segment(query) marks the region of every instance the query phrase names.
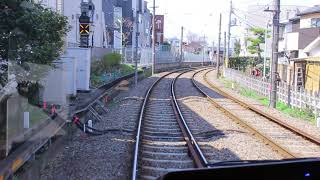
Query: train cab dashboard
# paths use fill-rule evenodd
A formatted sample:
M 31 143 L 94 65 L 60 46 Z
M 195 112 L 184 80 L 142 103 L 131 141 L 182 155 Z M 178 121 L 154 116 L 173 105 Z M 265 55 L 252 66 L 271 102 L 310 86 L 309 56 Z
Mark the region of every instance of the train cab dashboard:
M 223 161 L 212 164 L 209 165 L 209 168 L 201 169 L 192 169 L 173 172 L 170 172 L 159 178 L 161 180 L 168 180 L 187 179 L 200 180 L 204 179 L 217 180 L 232 180 L 236 179 L 245 180 L 320 180 L 320 158 L 305 158 L 303 159 L 274 160 L 250 161 Z

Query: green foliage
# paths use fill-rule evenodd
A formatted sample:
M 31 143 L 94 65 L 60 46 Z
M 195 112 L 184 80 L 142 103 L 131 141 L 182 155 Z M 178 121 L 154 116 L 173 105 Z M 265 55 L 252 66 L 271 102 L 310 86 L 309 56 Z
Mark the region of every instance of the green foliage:
M 135 69 L 133 65 L 122 64 L 115 66 L 107 72 L 112 74 L 112 76 L 111 80 L 113 80 L 115 78 L 119 78 L 119 77 L 134 73 L 134 71 Z M 94 66 L 96 67 L 92 69 L 91 80 L 90 80 L 91 85 L 97 87 L 103 84 L 108 83 L 104 81 L 102 77 L 104 75 L 106 75 L 106 70 L 102 68 L 102 72 L 100 69 L 101 69 L 102 66 L 101 65 L 99 66 Z M 100 64 L 96 62 L 100 62 L 102 61 L 97 61 L 94 63 L 98 64 Z M 94 71 L 98 69 L 99 71 Z M 141 70 L 140 68 L 139 71 Z M 100 73 L 98 72 L 100 71 Z
M 246 40 L 250 42 L 250 45 L 247 47 L 250 53 L 253 54 L 257 54 L 259 59 L 261 59 L 261 52 L 263 52 L 263 51 L 260 47 L 261 44 L 265 43 L 265 38 L 266 30 L 262 28 L 256 27 L 252 28 L 250 28 L 250 31 L 253 35 L 253 37 L 248 37 Z M 266 32 L 269 33 L 269 31 Z
M 239 57 L 241 51 L 241 47 L 240 40 L 236 40 L 234 44 L 234 48 L 235 56 L 238 57 Z
M 43 7 L 30 1 L 24 0 L 2 0 L 0 3 L 0 77 L 0 83 L 3 87 L 7 82 L 6 73 L 7 75 L 8 66 L 6 63 L 9 59 L 18 61 L 26 71 L 29 71 L 27 63 L 28 62 L 39 64 L 45 64 L 52 65 L 52 62 L 58 59 L 63 49 L 64 43 L 64 37 L 69 29 L 68 25 L 67 18 L 57 13 Z
M 260 59 L 257 57 L 230 57 L 229 60 L 229 67 L 235 69 L 241 68 L 240 69 L 244 71 L 245 71 L 248 66 L 255 67 L 257 64 L 262 63 L 262 59 Z
M 9 53 L 8 49 L 10 49 L 10 58 L 19 60 L 21 62 L 30 62 L 42 64 L 50 64 L 59 57 L 64 45 L 64 35 L 68 32 L 67 18 L 48 9 L 46 9 L 39 5 L 25 0 L 5 0 L 0 3 L 0 57 L 5 60 L 8 59 Z
M 102 61 L 98 60 L 96 60 L 92 62 L 91 65 L 91 75 L 97 75 L 97 76 L 103 73 L 104 71 L 105 73 L 105 70 L 102 65 Z
M 121 61 L 121 55 L 117 53 L 110 53 L 106 55 L 102 58 L 101 64 L 104 70 L 110 70 L 116 66 L 120 66 L 119 65 Z

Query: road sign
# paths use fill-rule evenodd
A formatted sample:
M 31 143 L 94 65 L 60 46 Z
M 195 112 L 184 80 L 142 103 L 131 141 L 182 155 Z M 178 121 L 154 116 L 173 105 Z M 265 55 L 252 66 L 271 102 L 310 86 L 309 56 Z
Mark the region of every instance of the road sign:
M 87 23 L 80 23 L 80 29 L 79 27 L 80 35 L 89 35 L 90 31 L 90 25 Z

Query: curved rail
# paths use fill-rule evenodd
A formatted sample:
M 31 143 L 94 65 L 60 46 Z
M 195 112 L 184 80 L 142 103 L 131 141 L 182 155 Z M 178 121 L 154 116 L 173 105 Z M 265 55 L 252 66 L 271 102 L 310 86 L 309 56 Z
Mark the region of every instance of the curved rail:
M 142 121 L 145 113 L 146 105 L 148 101 L 151 94 L 151 92 L 156 85 L 157 84 L 165 77 L 178 71 L 173 71 L 161 77 L 151 85 L 151 86 L 148 90 L 145 96 L 143 103 L 141 107 L 138 124 L 136 139 L 134 154 L 133 168 L 132 175 L 132 180 L 136 180 L 137 175 L 138 161 L 138 156 L 140 140 L 141 131 Z
M 182 113 L 175 94 L 175 85 L 176 81 L 179 77 L 185 73 L 189 72 L 190 71 L 185 71 L 187 72 L 182 73 L 175 78 L 172 82 L 171 87 L 171 92 L 173 100 L 174 106 L 174 107 L 178 113 L 180 122 L 179 123 L 180 128 L 181 128 L 186 140 L 189 147 L 189 149 L 194 160 L 198 168 L 199 167 L 208 167 L 208 162 L 205 157 L 198 144 L 191 132 L 188 126 Z
M 183 74 L 190 71 L 191 70 L 187 70 L 178 75 L 172 82 L 171 85 L 171 92 L 174 111 L 177 112 L 177 119 L 178 123 L 183 135 L 186 142 L 191 155 L 195 163 L 198 168 L 204 167 L 208 167 L 208 163 L 200 148 L 197 143 L 190 130 L 184 118 L 177 101 L 175 93 L 175 83 L 178 78 Z M 151 85 L 146 94 L 143 103 L 141 107 L 139 119 L 137 132 L 136 139 L 134 154 L 133 168 L 132 175 L 132 180 L 136 180 L 137 176 L 138 168 L 138 159 L 141 131 L 142 127 L 142 123 L 144 116 L 147 104 L 152 91 L 157 84 L 165 77 L 176 72 L 183 70 L 183 69 L 175 71 L 174 71 L 167 74 L 161 77 L 155 82 Z
M 261 133 L 253 127 L 244 121 L 234 114 L 230 112 L 230 111 L 223 107 L 219 104 L 213 99 L 205 92 L 201 89 L 195 81 L 195 76 L 199 73 L 208 69 L 202 69 L 193 75 L 192 80 L 193 84 L 199 91 L 202 94 L 217 108 L 224 112 L 226 115 L 234 121 L 240 124 L 250 132 L 267 144 L 271 145 L 273 148 L 275 150 L 280 153 L 283 157 L 288 158 L 294 158 L 298 156 L 294 154 L 287 149 L 276 143 L 272 140 Z
M 286 129 L 287 129 L 296 134 L 318 145 L 320 145 L 320 139 L 313 136 L 301 130 L 286 123 L 275 117 L 260 110 L 255 107 L 244 102 L 236 98 L 230 94 L 221 90 L 221 89 L 214 85 L 209 81 L 207 77 L 209 72 L 214 71 L 212 70 L 207 72 L 206 72 L 204 80 L 208 83 L 210 87 L 218 91 L 219 93 L 220 94 L 230 99 L 244 107 L 262 116 L 279 125 Z

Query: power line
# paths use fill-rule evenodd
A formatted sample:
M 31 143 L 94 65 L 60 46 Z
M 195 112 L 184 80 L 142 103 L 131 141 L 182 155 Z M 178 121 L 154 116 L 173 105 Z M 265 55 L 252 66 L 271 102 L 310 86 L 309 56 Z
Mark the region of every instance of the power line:
M 252 12 L 245 11 L 238 9 L 234 8 L 234 10 L 236 10 L 238 12 L 243 14 L 244 15 L 248 15 L 257 16 L 261 17 L 266 18 L 266 16 L 260 14 L 256 14 Z
M 243 22 L 247 25 L 253 28 L 256 27 L 263 28 L 265 27 L 258 26 L 250 23 L 250 22 L 236 14 L 234 11 L 233 14 L 241 20 L 243 20 L 240 22 Z

